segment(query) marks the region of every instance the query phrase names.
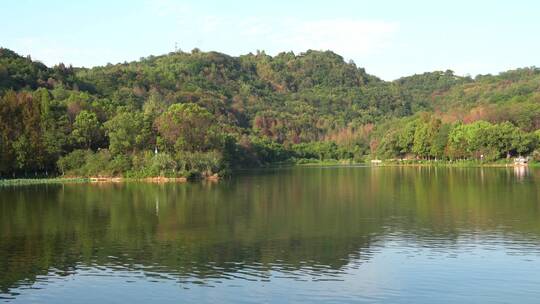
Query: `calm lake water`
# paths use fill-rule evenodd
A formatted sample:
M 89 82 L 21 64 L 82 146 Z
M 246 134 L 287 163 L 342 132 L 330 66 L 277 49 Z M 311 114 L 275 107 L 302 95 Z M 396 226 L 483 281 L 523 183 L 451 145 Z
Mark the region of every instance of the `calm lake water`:
M 540 171 L 531 169 L 480 168 L 429 168 L 305 167 L 245 172 L 231 179 L 216 183 L 158 184 L 131 183 L 119 184 L 71 184 L 0 188 L 0 302 L 21 303 L 280 303 L 286 302 L 365 303 L 538 303 L 540 299 Z

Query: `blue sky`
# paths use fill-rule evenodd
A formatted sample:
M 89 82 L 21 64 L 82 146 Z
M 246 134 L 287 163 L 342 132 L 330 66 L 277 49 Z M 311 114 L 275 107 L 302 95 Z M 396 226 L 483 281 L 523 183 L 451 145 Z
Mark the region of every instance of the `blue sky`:
M 62 62 L 79 66 L 91 66 L 136 60 L 143 56 L 164 54 L 174 50 L 176 41 L 180 50 L 189 51 L 196 47 L 206 51 L 213 50 L 235 55 L 263 50 L 273 55 L 283 51 L 301 52 L 310 49 L 332 50 L 366 68 L 368 72 L 387 80 L 427 71 L 452 69 L 459 74 L 497 73 L 509 69 L 535 65 L 540 67 L 540 1 L 455 1 L 348 1 L 344 0 L 320 1 L 232 1 L 131 0 L 127 1 L 58 1 L 3 0 L 0 4 L 0 46 L 9 48 L 50 65 Z

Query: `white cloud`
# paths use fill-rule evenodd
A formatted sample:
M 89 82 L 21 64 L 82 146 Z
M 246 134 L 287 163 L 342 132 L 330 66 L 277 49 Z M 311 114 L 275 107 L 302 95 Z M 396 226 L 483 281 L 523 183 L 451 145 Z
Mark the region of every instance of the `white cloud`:
M 38 37 L 24 37 L 16 40 L 10 47 L 22 55 L 31 55 L 32 59 L 40 61 L 49 66 L 52 66 L 62 62 L 67 65 L 72 64 L 75 66 L 91 66 L 93 62 L 101 62 L 103 57 L 107 57 L 107 52 L 102 49 L 98 52 L 94 49 L 87 49 L 80 47 L 67 46 L 67 44 Z
M 307 49 L 328 50 L 332 50 L 348 57 L 359 57 L 372 54 L 383 48 L 388 47 L 391 43 L 391 38 L 398 28 L 396 24 L 380 21 L 330 19 L 326 20 L 306 21 L 299 21 L 295 20 L 289 21 L 286 27 L 282 32 L 274 33 L 274 42 L 277 47 L 284 47 L 288 49 L 303 51 Z
M 217 15 L 204 12 L 183 1 L 164 0 L 146 2 L 150 12 L 160 16 L 165 16 L 177 23 L 176 34 L 182 48 L 187 49 L 198 47 L 208 51 L 212 50 L 224 52 L 233 55 L 243 54 L 257 50 L 266 50 L 270 55 L 285 51 L 303 52 L 309 49 L 322 50 L 332 50 L 348 59 L 353 59 L 362 61 L 370 59 L 367 57 L 393 45 L 395 35 L 399 28 L 398 23 L 381 20 L 371 20 L 347 18 L 310 19 L 295 17 L 274 17 Z
M 143 56 L 163 54 L 173 50 L 176 41 L 179 48 L 186 51 L 196 47 L 209 51 L 218 51 L 233 55 L 238 55 L 261 50 L 273 55 L 285 51 L 303 52 L 309 49 L 322 50 L 332 50 L 348 59 L 352 59 L 364 66 L 373 59 L 372 55 L 395 46 L 396 36 L 399 27 L 397 23 L 380 20 L 369 20 L 349 18 L 337 18 L 309 19 L 297 17 L 269 17 L 220 15 L 215 13 L 208 14 L 184 1 L 165 0 L 145 1 L 141 13 L 147 17 L 128 14 L 121 24 L 127 24 L 134 18 L 154 21 L 144 26 L 144 30 L 131 28 L 140 32 L 136 35 L 123 35 L 121 30 L 108 32 L 96 42 L 83 44 L 75 39 L 45 39 L 45 36 L 32 36 L 26 39 L 18 39 L 11 47 L 23 54 L 31 54 L 33 58 L 43 60 L 48 66 L 60 62 L 71 63 L 77 66 L 91 66 L 133 60 Z
M 157 15 L 162 17 L 177 16 L 188 15 L 193 13 L 193 9 L 191 5 L 182 1 L 166 0 L 148 0 L 145 6 L 149 9 L 149 11 Z
M 216 16 L 205 16 L 202 20 L 201 30 L 206 33 L 210 33 L 215 32 L 223 28 L 220 28 L 227 23 L 224 19 Z
M 391 46 L 399 27 L 397 23 L 375 20 L 332 19 L 310 20 L 303 20 L 291 18 L 284 18 L 279 20 L 273 19 L 248 18 L 241 20 L 229 18 L 217 18 L 208 16 L 195 21 L 195 26 L 203 31 L 206 38 L 205 48 L 232 53 L 236 55 L 260 49 L 272 54 L 284 51 L 302 52 L 309 49 L 322 50 L 331 50 L 345 57 L 360 60 Z

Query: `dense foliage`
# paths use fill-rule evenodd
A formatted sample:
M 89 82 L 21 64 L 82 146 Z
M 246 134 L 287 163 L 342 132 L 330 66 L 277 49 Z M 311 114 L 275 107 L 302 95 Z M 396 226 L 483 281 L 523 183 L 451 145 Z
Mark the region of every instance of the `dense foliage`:
M 235 57 L 215 52 L 176 52 L 161 56 L 151 56 L 134 62 L 103 66 L 90 69 L 67 67 L 61 64 L 51 68 L 6 49 L 0 49 L 0 176 L 59 174 L 79 176 L 101 175 L 150 176 L 199 176 L 239 167 L 255 166 L 284 161 L 343 159 L 362 161 L 369 158 L 478 159 L 494 160 L 519 155 L 538 155 L 540 120 L 540 68 L 527 68 L 474 78 L 457 76 L 451 71 L 425 73 L 387 82 L 370 75 L 352 62 L 346 63 L 341 56 L 331 52 L 310 51 L 297 55 L 290 52 L 269 56 L 262 52 Z

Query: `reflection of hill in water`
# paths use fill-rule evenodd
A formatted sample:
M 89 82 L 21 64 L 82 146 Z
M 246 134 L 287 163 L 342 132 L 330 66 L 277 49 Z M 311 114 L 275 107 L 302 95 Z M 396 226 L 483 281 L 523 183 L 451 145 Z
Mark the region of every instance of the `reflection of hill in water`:
M 461 241 L 478 242 L 484 238 L 515 240 L 538 238 L 540 234 L 539 207 L 539 190 L 534 172 L 516 178 L 512 170 L 496 169 L 359 168 L 305 168 L 301 169 L 284 169 L 272 174 L 246 175 L 216 184 L 158 185 L 133 183 L 123 184 L 44 186 L 0 189 L 0 287 L 2 292 L 52 271 L 60 274 L 69 274 L 76 270 L 102 266 L 126 270 L 142 270 L 148 274 L 160 274 L 182 281 L 218 280 L 222 278 L 268 279 L 272 270 L 293 278 L 298 272 L 314 276 L 333 276 L 360 263 L 390 239 L 435 248 L 459 247 Z

